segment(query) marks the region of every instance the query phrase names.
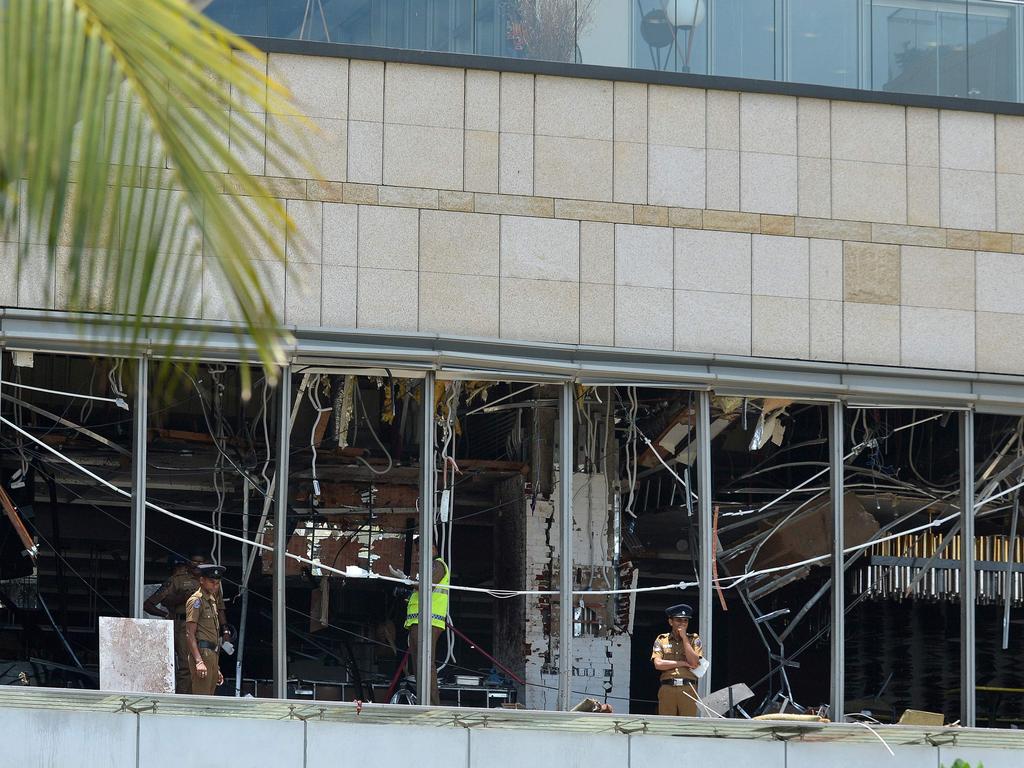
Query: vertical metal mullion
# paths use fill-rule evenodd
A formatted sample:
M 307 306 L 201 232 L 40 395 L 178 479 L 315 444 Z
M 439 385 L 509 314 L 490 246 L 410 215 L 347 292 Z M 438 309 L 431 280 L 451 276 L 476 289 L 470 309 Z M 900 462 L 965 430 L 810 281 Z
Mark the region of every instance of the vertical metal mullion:
M 274 693 L 276 698 L 287 698 L 287 639 L 286 584 L 287 521 L 289 473 L 291 393 L 292 383 L 291 368 L 286 366 L 282 368 L 278 391 L 278 411 L 276 473 L 273 561 L 273 635 L 272 642 Z
M 717 21 L 717 9 L 715 3 L 708 3 L 706 7 L 705 18 L 706 52 L 707 60 L 705 70 L 708 75 L 718 74 L 714 64 L 715 60 L 715 51 L 714 32 Z
M 792 37 L 789 25 L 788 6 L 788 0 L 775 0 L 773 5 L 775 36 L 773 50 L 773 76 L 776 81 L 789 81 L 789 53 Z
M 133 416 L 132 481 L 129 569 L 130 573 L 130 591 L 129 614 L 132 618 L 143 618 L 145 566 L 146 516 L 147 415 L 148 411 L 148 358 L 140 358 L 137 363 L 135 410 Z
M 416 676 L 417 684 L 417 700 L 422 706 L 431 703 L 431 683 L 434 665 L 432 642 L 432 613 L 431 608 L 433 564 L 432 551 L 435 495 L 434 394 L 436 374 L 429 370 L 424 377 L 420 431 L 420 488 L 419 553 L 420 565 L 418 579 L 419 610 L 418 633 L 418 650 Z
M 711 662 L 713 650 L 713 619 L 712 556 L 713 540 L 710 426 L 711 395 L 710 391 L 700 391 L 698 395 L 698 416 L 696 426 L 698 449 L 697 460 L 698 490 L 698 511 L 700 542 L 699 561 L 699 607 L 698 612 L 700 632 L 705 657 Z M 706 674 L 698 680 L 698 695 L 704 698 L 710 691 L 710 675 Z
M 1012 10 L 1013 16 L 1013 25 L 1015 28 L 1013 38 L 1015 42 L 1013 52 L 1015 60 L 1014 63 L 1016 71 L 1016 80 L 1015 99 L 1019 102 L 1024 102 L 1024 8 L 1017 7 Z
M 974 410 L 968 409 L 959 414 L 960 479 L 961 485 L 961 591 L 960 595 L 961 613 L 960 641 L 961 645 L 961 725 L 965 727 L 975 727 L 976 703 L 975 591 L 974 524 L 975 489 L 974 484 Z
M 841 722 L 844 717 L 845 628 L 844 622 L 845 606 L 844 550 L 845 546 L 844 516 L 844 447 L 843 406 L 840 401 L 829 404 L 829 431 L 830 487 L 833 517 L 831 635 L 831 719 L 835 722 Z
M 858 10 L 857 70 L 858 82 L 858 87 L 865 90 L 874 90 L 873 75 L 873 48 L 874 42 L 873 38 L 872 7 L 871 0 L 861 0 Z
M 562 385 L 559 402 L 559 535 L 560 549 L 559 572 L 559 628 L 558 645 L 559 651 L 557 708 L 565 712 L 571 708 L 571 690 L 573 663 L 572 649 L 573 645 L 573 550 L 572 546 L 573 534 L 573 440 L 574 398 L 573 383 L 567 382 Z

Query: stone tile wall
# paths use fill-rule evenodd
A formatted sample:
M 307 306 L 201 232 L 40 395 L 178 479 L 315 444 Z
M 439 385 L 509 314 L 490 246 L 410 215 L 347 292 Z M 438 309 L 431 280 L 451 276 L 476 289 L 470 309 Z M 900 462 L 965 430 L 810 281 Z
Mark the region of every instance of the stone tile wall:
M 288 324 L 354 327 L 601 345 L 1018 373 L 1024 372 L 1024 354 L 1015 343 L 1024 321 L 1024 175 L 1024 117 L 580 79 L 271 54 L 268 71 L 289 86 L 317 133 L 295 137 L 308 149 L 309 168 L 282 168 L 275 158 L 247 151 L 245 166 L 267 177 L 268 188 L 285 204 L 296 229 L 284 235 L 288 266 L 260 260 L 272 297 Z M 61 306 L 66 276 L 23 267 L 15 280 L 15 243 L 31 236 L 16 229 L 0 235 L 0 301 L 21 306 Z M 223 287 L 199 241 L 195 243 L 195 315 L 224 319 Z M 218 174 L 225 191 L 233 189 L 230 175 Z

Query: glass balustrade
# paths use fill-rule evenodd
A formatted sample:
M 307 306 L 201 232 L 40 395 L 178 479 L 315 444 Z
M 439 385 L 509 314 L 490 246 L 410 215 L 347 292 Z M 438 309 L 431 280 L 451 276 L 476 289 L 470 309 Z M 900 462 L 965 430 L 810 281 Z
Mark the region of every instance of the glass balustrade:
M 1021 52 L 1024 35 L 1024 3 L 1014 0 L 211 0 L 205 12 L 240 35 L 609 66 L 813 84 L 881 91 L 1024 102 L 1024 69 Z

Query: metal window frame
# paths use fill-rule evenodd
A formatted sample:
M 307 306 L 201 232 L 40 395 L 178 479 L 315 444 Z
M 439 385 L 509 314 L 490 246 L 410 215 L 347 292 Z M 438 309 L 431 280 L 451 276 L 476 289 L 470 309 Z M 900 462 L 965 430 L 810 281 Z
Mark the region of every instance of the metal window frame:
M 829 401 L 834 536 L 831 675 L 833 718 L 842 717 L 844 662 L 841 577 L 842 523 L 842 441 L 834 437 L 842 432 L 844 409 L 860 402 L 902 407 L 958 409 L 962 508 L 974 512 L 974 413 L 1024 414 L 1024 376 L 910 370 L 845 364 L 819 364 L 737 358 L 731 356 L 667 354 L 566 345 L 527 345 L 492 341 L 451 339 L 437 336 L 309 331 L 296 331 L 299 339 L 291 359 L 311 354 L 322 364 L 343 359 L 364 367 L 369 361 L 424 370 L 424 385 L 431 388 L 441 370 L 458 379 L 491 371 L 496 378 L 528 378 L 531 369 L 546 382 L 563 381 L 559 407 L 562 433 L 560 464 L 563 562 L 572 562 L 571 507 L 573 382 L 609 381 L 698 390 L 699 498 L 702 549 L 700 565 L 700 615 L 711 617 L 710 391 L 736 386 L 763 394 L 790 390 Z M 138 360 L 138 398 L 134 423 L 133 478 L 136 489 L 145 489 L 145 415 L 148 410 L 148 359 L 163 348 L 156 332 L 144 354 L 125 355 L 126 348 L 101 327 L 83 337 L 81 325 L 61 313 L 37 313 L 20 310 L 0 311 L 0 343 L 4 348 L 70 355 L 99 352 Z M 274 691 L 280 699 L 287 696 L 286 609 L 284 601 L 284 555 L 286 547 L 287 482 L 280 482 L 275 490 L 275 525 L 273 631 Z M 961 565 L 965 599 L 961 601 L 961 724 L 973 727 L 976 717 L 976 669 L 973 547 L 963 546 Z M 141 615 L 141 581 L 144 575 L 145 495 L 133 493 L 131 541 L 133 564 L 131 576 L 132 611 Z M 253 360 L 229 327 L 221 327 L 231 333 L 232 347 L 206 329 L 190 348 L 203 360 Z M 285 365 L 281 375 L 277 448 L 279 477 L 287 477 L 292 368 Z M 431 575 L 421 563 L 421 634 L 427 636 L 420 662 L 419 695 L 429 702 L 430 624 L 422 616 L 429 608 L 429 593 L 422 595 Z M 432 495 L 434 455 L 433 440 L 422 440 L 421 499 Z M 571 662 L 559 667 L 559 708 L 567 708 L 571 692 Z M 571 655 L 571 609 L 560 616 L 560 641 Z M 963 517 L 963 541 L 974 541 L 973 513 Z M 421 532 L 433 529 L 429 504 L 421 505 Z M 713 650 L 711 621 L 701 626 L 709 659 Z M 571 591 L 571 568 L 562 569 L 559 592 Z M 424 409 L 422 428 L 433 427 L 433 409 Z
M 833 538 L 831 568 L 832 588 L 831 592 L 830 671 L 831 719 L 836 722 L 843 721 L 845 713 L 845 573 L 844 456 L 844 406 L 840 401 L 829 404 L 830 491 L 833 517 Z
M 281 369 L 278 398 L 277 451 L 275 474 L 278 479 L 274 491 L 274 548 L 272 553 L 273 563 L 272 627 L 273 687 L 276 698 L 287 698 L 287 620 L 286 587 L 287 522 L 290 448 L 290 416 L 292 405 L 292 370 L 287 366 Z
M 700 551 L 698 555 L 699 559 L 698 611 L 701 639 L 705 657 L 709 662 L 713 662 L 713 588 L 712 584 L 713 562 L 711 555 L 713 548 L 713 538 L 710 415 L 712 392 L 704 390 L 698 393 L 698 415 L 696 423 L 696 432 L 698 448 L 696 460 Z M 698 681 L 698 696 L 702 698 L 710 692 L 711 675 L 705 674 Z
M 572 628 L 574 607 L 573 596 L 573 504 L 574 402 L 574 384 L 566 381 L 560 388 L 558 417 L 559 421 L 559 550 L 560 554 L 559 575 L 559 635 L 557 639 L 559 656 L 557 709 L 567 712 L 572 706 L 573 636 Z
M 135 409 L 133 415 L 133 434 L 131 475 L 132 479 L 130 523 L 129 578 L 129 616 L 133 618 L 145 618 L 144 603 L 147 476 L 147 443 L 149 380 L 149 360 L 144 357 L 135 359 L 137 367 Z
M 423 380 L 424 391 L 420 427 L 420 507 L 419 528 L 420 564 L 418 578 L 419 620 L 416 628 L 418 644 L 416 677 L 417 687 L 417 700 L 422 706 L 431 703 L 433 667 L 434 663 L 432 641 L 432 587 L 433 559 L 430 548 L 434 538 L 435 462 L 433 390 L 436 380 L 434 371 L 428 371 Z
M 974 463 L 975 429 L 974 410 L 968 409 L 959 413 L 959 433 L 961 502 L 961 557 L 960 626 L 961 726 L 974 728 L 976 719 L 976 617 L 975 588 L 976 580 L 974 548 L 975 536 L 975 502 Z

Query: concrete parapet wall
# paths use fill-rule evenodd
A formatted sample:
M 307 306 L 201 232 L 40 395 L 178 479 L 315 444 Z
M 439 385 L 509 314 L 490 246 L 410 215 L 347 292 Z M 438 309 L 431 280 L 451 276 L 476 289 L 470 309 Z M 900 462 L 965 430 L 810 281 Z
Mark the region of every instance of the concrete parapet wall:
M 340 765 L 371 765 L 376 768 L 437 767 L 489 768 L 498 764 L 510 768 L 624 768 L 668 764 L 757 765 L 766 768 L 834 768 L 865 764 L 909 768 L 939 768 L 951 765 L 957 757 L 987 768 L 1015 768 L 1021 764 L 1019 750 L 978 747 L 932 746 L 901 746 L 892 731 L 885 732 L 895 754 L 892 758 L 880 741 L 849 743 L 830 741 L 827 728 L 806 739 L 774 740 L 762 725 L 751 726 L 750 738 L 675 737 L 616 732 L 610 715 L 608 733 L 598 734 L 552 729 L 461 727 L 456 720 L 440 727 L 409 724 L 366 725 L 308 720 L 273 720 L 204 715 L 202 705 L 196 705 L 192 716 L 17 708 L 5 708 L 1 714 L 7 735 L 3 764 L 47 768 L 160 768 L 186 764 L 198 768 L 218 768 L 226 764 L 263 768 L 323 768 Z

